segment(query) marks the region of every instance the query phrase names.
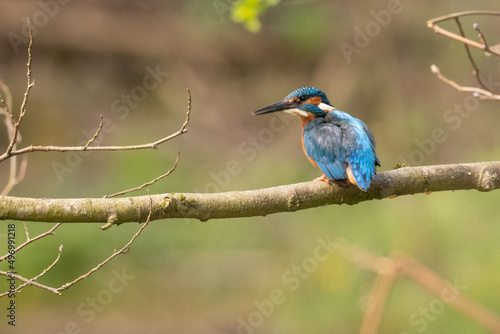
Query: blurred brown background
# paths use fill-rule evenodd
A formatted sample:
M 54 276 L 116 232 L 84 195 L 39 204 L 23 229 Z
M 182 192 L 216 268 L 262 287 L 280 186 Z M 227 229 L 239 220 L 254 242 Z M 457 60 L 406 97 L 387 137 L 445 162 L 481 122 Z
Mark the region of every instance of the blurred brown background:
M 438 81 L 429 66 L 436 64 L 443 74 L 464 85 L 476 85 L 463 45 L 435 34 L 424 23 L 432 18 L 464 10 L 481 9 L 500 10 L 497 1 L 400 1 L 399 10 L 359 45 L 359 31 L 365 32 L 395 1 L 283 1 L 263 14 L 261 32 L 254 34 L 231 20 L 232 0 L 198 1 L 0 1 L 0 77 L 13 93 L 15 112 L 19 108 L 26 85 L 26 16 L 31 18 L 34 31 L 33 76 L 35 80 L 22 130 L 22 145 L 74 145 L 85 143 L 97 129 L 100 114 L 107 120 L 100 145 L 127 145 L 151 142 L 177 130 L 184 120 L 187 103 L 186 87 L 191 90 L 193 103 L 189 133 L 149 151 L 79 154 L 37 153 L 30 155 L 26 178 L 10 194 L 14 196 L 45 197 L 98 197 L 142 184 L 169 170 L 178 151 L 182 152 L 178 168 L 171 176 L 148 188 L 152 193 L 245 190 L 311 180 L 321 174 L 304 158 L 300 144 L 300 122 L 293 118 L 253 117 L 250 112 L 281 99 L 296 88 L 309 85 L 323 89 L 335 106 L 365 121 L 374 133 L 383 170 L 391 169 L 399 162 L 421 165 L 498 160 L 500 143 L 498 132 L 500 102 L 478 101 Z M 462 293 L 499 313 L 498 273 L 500 225 L 498 207 L 499 194 L 470 191 L 414 196 L 347 206 L 333 206 L 267 217 L 213 221 L 176 220 L 152 222 L 128 252 L 59 297 L 29 287 L 17 296 L 18 312 L 16 331 L 50 333 L 67 332 L 74 325 L 84 333 L 244 333 L 240 320 L 249 318 L 276 288 L 284 292 L 284 300 L 251 329 L 258 333 L 350 333 L 358 331 L 375 274 L 359 268 L 340 254 L 334 252 L 292 290 L 283 275 L 312 255 L 319 240 L 338 235 L 354 245 L 385 256 L 397 250 L 412 256 L 450 281 L 457 280 L 467 288 Z M 53 261 L 60 243 L 65 245 L 61 262 L 40 281 L 57 287 L 80 275 L 127 242 L 139 225 L 129 223 L 101 233 L 97 224 L 62 226 L 56 234 L 18 253 L 17 269 L 31 278 Z M 485 333 L 484 329 L 446 305 L 429 320 L 418 312 L 435 301 L 435 297 L 407 279 L 399 279 L 391 293 L 380 333 L 453 332 Z M 476 38 L 471 24 L 477 21 L 491 44 L 498 44 L 499 19 L 495 17 L 469 17 L 463 20 L 468 38 Z M 487 80 L 499 91 L 500 87 L 499 60 L 474 49 L 473 54 Z M 32 235 L 47 230 L 51 225 L 30 223 Z M 446 139 L 438 143 L 431 141 L 434 129 L 442 129 Z M 462 115 L 453 109 L 469 102 L 475 106 Z M 5 182 L 9 163 L 0 164 L 0 181 Z M 0 131 L 0 149 L 6 148 L 8 137 Z M 7 227 L 0 228 L 0 245 L 5 244 Z M 18 243 L 22 243 L 23 226 L 17 223 Z M 232 160 L 240 167 L 236 173 L 227 170 Z M 9 330 L 2 310 L 1 331 Z M 346 44 L 358 51 L 346 54 Z M 451 22 L 441 26 L 457 31 Z

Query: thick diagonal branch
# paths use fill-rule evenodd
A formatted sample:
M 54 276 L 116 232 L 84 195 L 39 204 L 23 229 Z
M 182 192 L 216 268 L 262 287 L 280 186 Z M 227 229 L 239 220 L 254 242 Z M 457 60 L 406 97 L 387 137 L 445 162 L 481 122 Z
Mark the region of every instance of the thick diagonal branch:
M 489 191 L 500 188 L 500 162 L 482 162 L 480 163 L 458 164 L 412 167 L 406 167 L 379 173 L 366 194 L 355 187 L 344 188 L 335 184 L 329 185 L 323 182 L 315 181 L 256 190 L 206 194 L 196 193 L 171 193 L 151 195 L 152 205 L 151 220 L 171 218 L 193 218 L 205 221 L 210 219 L 261 216 L 275 213 L 296 211 L 331 204 L 355 204 L 365 201 L 376 199 L 393 198 L 399 196 L 440 191 L 470 190 Z M 150 196 L 119 198 L 41 199 L 0 196 L 0 219 L 48 222 L 98 222 L 110 224 L 118 224 L 128 222 L 145 222 L 150 212 Z

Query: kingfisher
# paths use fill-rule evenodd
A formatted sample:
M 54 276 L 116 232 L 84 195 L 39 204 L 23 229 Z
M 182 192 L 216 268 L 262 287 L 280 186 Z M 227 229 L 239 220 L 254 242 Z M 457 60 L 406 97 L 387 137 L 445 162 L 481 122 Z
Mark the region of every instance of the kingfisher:
M 338 110 L 332 105 L 323 91 L 313 87 L 303 87 L 292 92 L 283 100 L 253 112 L 253 115 L 261 115 L 281 111 L 299 116 L 302 120 L 302 146 L 305 154 L 311 163 L 322 171 L 323 175 L 315 179 L 330 184 L 330 180 L 337 181 L 341 184 L 352 183 L 363 191 L 367 191 L 376 173 L 376 166 L 381 166 L 380 161 L 375 151 L 375 138 L 365 123 L 343 111 Z

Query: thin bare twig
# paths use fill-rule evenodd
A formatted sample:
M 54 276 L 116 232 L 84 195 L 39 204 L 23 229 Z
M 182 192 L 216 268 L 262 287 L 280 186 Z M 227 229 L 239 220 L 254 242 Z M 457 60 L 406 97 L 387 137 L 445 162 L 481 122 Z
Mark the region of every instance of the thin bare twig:
M 0 101 L 4 110 L 3 112 L 6 118 L 5 123 L 7 129 L 7 133 L 11 139 L 4 155 L 9 155 L 11 151 L 16 149 L 21 139 L 19 128 L 26 111 L 26 106 L 29 93 L 31 88 L 34 84 L 31 79 L 32 42 L 32 34 L 30 22 L 28 18 L 28 31 L 30 39 L 28 47 L 27 78 L 27 86 L 23 101 L 20 109 L 20 113 L 17 121 L 14 121 L 14 117 L 12 113 L 12 97 L 7 85 L 0 81 L 0 89 L 6 94 L 6 101 Z M 7 183 L 4 188 L 0 193 L 0 195 L 7 195 L 12 189 L 16 185 L 24 178 L 25 173 L 27 166 L 27 157 L 22 160 L 20 168 L 18 172 L 18 161 L 16 157 L 13 157 L 10 162 L 9 178 Z
M 26 241 L 15 249 L 15 253 L 16 253 L 29 244 L 32 243 L 37 240 L 49 235 L 55 235 L 54 231 L 62 224 L 60 223 L 55 224 L 51 229 L 50 229 L 46 232 L 42 233 L 34 238 L 30 238 L 26 224 L 23 222 L 24 223 L 25 231 L 27 239 Z M 4 261 L 10 255 L 8 252 L 7 254 L 1 257 L 0 258 L 0 262 Z
M 186 114 L 186 120 L 178 131 L 168 136 L 162 138 L 156 141 L 145 144 L 124 146 L 90 146 L 98 136 L 102 129 L 103 124 L 102 117 L 100 125 L 93 137 L 83 146 L 35 146 L 33 145 L 19 149 L 17 149 L 16 144 L 18 140 L 19 128 L 26 113 L 26 109 L 29 93 L 34 84 L 31 77 L 32 43 L 33 39 L 30 22 L 28 19 L 28 24 L 30 40 L 28 47 L 27 77 L 28 81 L 27 87 L 21 107 L 19 118 L 14 124 L 12 113 L 6 112 L 12 120 L 13 124 L 13 129 L 10 142 L 5 152 L 0 155 L 0 162 L 18 155 L 34 152 L 58 152 L 81 151 L 114 151 L 148 149 L 155 149 L 159 145 L 180 135 L 187 132 L 187 127 L 189 120 L 191 109 L 191 94 L 188 88 L 188 110 Z
M 125 151 L 147 149 L 154 149 L 159 145 L 163 143 L 187 132 L 187 127 L 189 120 L 191 109 L 191 95 L 188 89 L 188 111 L 186 114 L 186 120 L 178 131 L 170 135 L 153 142 L 141 145 L 119 146 L 33 146 L 33 145 L 17 150 L 13 150 L 7 154 L 7 152 L 0 156 L 0 162 L 14 156 L 34 152 L 58 152 L 81 151 Z
M 500 333 L 500 317 L 476 302 L 466 297 L 446 280 L 433 271 L 422 265 L 416 261 L 401 254 L 395 254 L 390 257 L 387 257 L 372 253 L 366 250 L 350 244 L 345 240 L 338 237 L 335 241 L 338 253 L 344 256 L 363 269 L 373 271 L 379 274 L 371 295 L 369 300 L 373 301 L 378 300 L 380 304 L 375 306 L 369 302 L 366 311 L 365 318 L 363 324 L 363 334 L 376 333 L 373 329 L 368 328 L 369 325 L 378 326 L 385 305 L 385 301 L 393 284 L 395 277 L 404 275 L 418 284 L 438 298 L 443 299 L 443 294 L 447 297 L 445 301 L 449 305 L 475 321 L 480 325 L 488 329 L 494 333 Z
M 146 220 L 139 230 L 135 233 L 127 244 L 126 244 L 118 251 L 115 249 L 113 253 L 107 258 L 89 271 L 83 275 L 68 283 L 67 283 L 56 289 L 59 293 L 62 291 L 67 289 L 81 280 L 86 278 L 98 270 L 115 257 L 121 254 L 127 253 L 131 245 L 142 232 L 148 225 L 150 221 L 153 207 L 153 202 L 148 190 L 148 194 L 150 202 L 150 209 L 149 214 Z
M 169 175 L 174 171 L 177 166 L 180 156 L 180 152 L 178 152 L 176 160 L 173 167 L 168 171 L 164 174 L 156 178 L 149 182 L 143 184 L 143 185 L 130 189 L 123 191 L 110 195 L 105 195 L 104 198 L 110 198 L 125 194 L 134 191 L 140 190 L 147 186 L 151 185 L 163 178 Z M 186 116 L 185 120 L 183 124 L 177 133 L 181 134 L 187 130 L 185 130 L 189 122 L 191 111 L 192 104 L 191 93 L 188 87 L 187 91 L 188 95 L 188 102 Z
M 449 79 L 442 75 L 438 67 L 434 63 L 431 67 L 431 71 L 437 75 L 438 79 L 450 85 L 459 91 L 473 93 L 477 97 L 481 99 L 496 100 L 500 100 L 500 95 L 492 93 L 491 91 L 475 87 L 470 87 L 462 86 L 455 82 Z
M 12 96 L 9 89 L 7 85 L 0 80 L 0 89 L 5 95 L 5 100 L 0 97 L 0 115 L 4 115 L 5 119 L 4 122 L 7 131 L 7 135 L 11 138 L 14 134 L 14 124 L 15 124 L 11 110 L 12 110 Z M 27 166 L 27 156 L 24 156 L 21 162 L 21 164 L 18 171 L 18 161 L 17 157 L 12 157 L 9 168 L 9 177 L 7 183 L 4 187 L 0 194 L 1 195 L 7 195 L 12 189 L 16 185 L 21 182 L 25 175 L 26 170 Z M 17 144 L 21 141 L 21 136 L 18 131 L 17 138 L 17 143 L 14 145 L 14 150 L 17 146 Z
M 475 321 L 480 325 L 494 333 L 500 333 L 500 317 L 479 303 L 464 296 L 464 294 L 446 280 L 441 277 L 435 272 L 426 267 L 415 260 L 407 257 L 402 254 L 398 254 L 394 257 L 400 268 L 400 273 L 410 278 L 418 284 L 439 298 L 443 299 L 443 295 L 447 292 L 452 293 L 454 298 L 449 299 L 449 293 L 446 301 L 449 305 Z M 455 285 L 457 283 L 455 279 Z
M 374 334 L 378 333 L 383 314 L 388 297 L 396 278 L 398 274 L 399 269 L 397 265 L 396 266 L 393 260 L 382 262 L 378 271 L 378 275 L 373 287 L 367 303 L 362 324 L 360 331 L 360 334 Z
M 18 119 L 14 125 L 14 129 L 9 145 L 3 155 L 10 156 L 16 145 L 18 137 L 19 128 L 24 117 L 26 113 L 26 108 L 29 94 L 31 89 L 35 83 L 31 80 L 31 76 L 32 70 L 31 71 L 32 51 L 33 37 L 32 33 L 31 24 L 29 18 L 27 19 L 28 27 L 29 40 L 28 49 L 27 74 L 27 86 L 22 103 L 20 109 L 20 113 Z
M 12 291 L 8 291 L 0 294 L 0 298 L 1 298 L 10 293 L 17 293 L 26 286 L 31 285 L 41 288 L 60 295 L 58 291 L 51 287 L 35 282 L 38 278 L 42 277 L 45 273 L 52 269 L 59 260 L 61 256 L 62 248 L 62 244 L 59 248 L 58 255 L 51 265 L 45 269 L 38 275 L 31 279 L 27 279 L 20 275 L 11 273 L 10 272 L 0 271 L 0 276 L 6 276 L 20 281 L 24 283 Z M 48 235 L 53 235 L 55 229 L 59 227 L 62 223 L 58 223 L 49 230 L 33 238 L 30 238 L 29 233 L 27 226 L 25 222 L 23 222 L 26 236 L 26 241 L 14 250 L 14 255 L 23 248 L 29 244 L 34 242 Z M 0 262 L 5 260 L 11 255 L 8 253 L 0 258 Z
M 14 290 L 10 291 L 0 294 L 0 298 L 10 293 L 19 293 L 21 289 L 22 289 L 29 285 L 33 285 L 39 287 L 41 286 L 33 284 L 36 280 L 44 275 L 54 267 L 57 263 L 61 257 L 63 246 L 61 244 L 58 250 L 58 254 L 56 258 L 51 265 L 50 265 L 46 268 L 39 274 L 27 282 L 24 283 L 19 286 Z M 57 290 L 51 287 L 45 286 L 50 289 L 45 289 L 49 291 L 50 291 L 59 295 L 62 295 Z
M 475 11 L 467 11 L 455 13 L 443 16 L 433 19 L 427 21 L 427 26 L 432 29 L 437 33 L 442 35 L 448 37 L 477 48 L 488 52 L 497 56 L 500 56 L 500 54 L 494 50 L 490 49 L 487 44 L 477 42 L 456 34 L 452 33 L 449 31 L 439 27 L 436 23 L 452 19 L 456 19 L 460 17 L 474 15 L 485 15 L 500 16 L 500 12 L 494 11 L 477 10 Z
M 29 285 L 35 286 L 54 293 L 60 295 L 62 291 L 67 289 L 81 280 L 88 277 L 114 258 L 119 255 L 127 253 L 131 245 L 149 223 L 151 219 L 153 205 L 154 204 L 148 190 L 148 194 L 150 202 L 149 214 L 145 222 L 129 241 L 118 251 L 115 249 L 113 253 L 107 258 L 89 271 L 83 275 L 70 282 L 65 284 L 58 288 L 55 288 L 36 282 L 36 280 L 44 275 L 54 267 L 62 256 L 63 245 L 60 245 L 56 259 L 45 269 L 38 275 L 31 279 L 27 279 L 20 275 L 10 272 L 0 271 L 0 276 L 5 276 L 24 282 L 14 290 L 10 290 L 0 294 L 0 298 L 1 298 L 11 293 L 19 293 L 21 289 L 22 289 Z M 24 224 L 27 241 L 15 249 L 15 254 L 26 245 L 50 234 L 54 234 L 53 231 L 60 226 L 59 222 L 48 231 L 30 239 L 28 227 Z M 11 254 L 8 254 L 0 259 L 0 262 L 6 259 Z
M 29 232 L 28 229 L 27 225 L 25 221 L 22 222 L 25 230 L 26 240 L 30 240 Z
M 479 25 L 476 23 L 474 23 L 473 26 L 473 28 L 477 31 L 478 35 L 478 37 L 483 45 L 485 45 L 487 50 L 490 50 L 490 48 L 488 44 L 484 35 L 480 29 Z
M 131 192 L 140 190 L 147 186 L 151 185 L 165 177 L 171 174 L 176 168 L 179 160 L 180 154 L 180 152 L 178 152 L 176 160 L 172 168 L 164 174 L 154 179 L 153 180 L 143 184 L 140 186 L 126 190 L 109 195 L 106 195 L 102 198 L 110 198 L 125 194 Z
M 0 89 L 5 95 L 5 100 L 0 96 L 0 106 L 4 110 L 0 110 L 0 114 L 4 114 L 6 117 L 6 122 L 9 120 L 10 121 L 8 124 L 6 123 L 7 129 L 10 130 L 10 127 L 13 127 L 14 123 L 14 121 L 12 113 L 12 95 L 8 86 L 0 79 Z
M 8 181 L 4 188 L 0 193 L 0 195 L 4 196 L 8 195 L 13 188 L 23 180 L 26 173 L 28 158 L 27 156 L 23 156 L 21 162 L 19 169 L 18 168 L 18 161 L 17 156 L 10 159 L 9 177 Z
M 36 280 L 41 277 L 46 273 L 52 269 L 57 263 L 61 257 L 62 252 L 63 248 L 63 245 L 61 244 L 58 249 L 58 254 L 56 258 L 51 265 L 50 265 L 39 274 L 33 278 L 32 279 L 32 280 Z M 20 288 L 21 288 L 25 286 L 27 284 L 24 284 L 19 287 Z
M 474 60 L 468 44 L 464 43 L 464 46 L 469 60 L 473 68 L 473 74 L 476 78 L 476 79 L 479 84 L 483 89 L 487 90 L 486 86 L 483 82 L 480 75 L 480 71 Z M 455 20 L 459 29 L 460 33 L 465 38 L 465 34 L 461 25 L 458 17 L 456 17 Z
M 181 132 L 185 130 L 189 122 L 191 111 L 192 104 L 192 100 L 191 93 L 189 88 L 186 89 L 186 90 L 188 94 L 188 103 L 186 117 L 185 121 L 179 131 Z
M 474 22 L 473 27 L 477 32 L 480 42 L 471 40 L 465 37 L 465 33 L 462 27 L 460 20 L 461 17 L 473 15 L 487 15 L 500 16 L 500 12 L 490 11 L 467 11 L 452 14 L 440 17 L 427 21 L 427 26 L 432 29 L 437 33 L 456 40 L 464 44 L 467 56 L 473 68 L 473 74 L 481 88 L 469 87 L 464 87 L 442 76 L 437 66 L 432 65 L 431 69 L 436 75 L 437 73 L 439 79 L 454 87 L 456 89 L 463 92 L 472 92 L 476 97 L 484 99 L 493 99 L 500 100 L 499 95 L 493 93 L 481 76 L 479 68 L 473 58 L 470 48 L 471 46 L 482 50 L 492 55 L 500 56 L 500 53 L 489 46 L 484 35 L 480 29 L 478 24 Z M 436 24 L 445 20 L 454 20 L 458 27 L 460 35 L 454 34 L 447 30 L 441 28 Z
M 140 190 L 148 186 L 153 184 L 163 178 L 169 175 L 174 171 L 177 166 L 180 156 L 180 152 L 178 152 L 176 160 L 173 167 L 168 171 L 164 174 L 156 178 L 149 182 L 143 184 L 143 185 L 123 191 L 113 194 L 109 195 L 105 195 L 104 198 L 110 198 L 125 194 L 134 191 Z M 191 94 L 189 89 L 187 89 L 188 97 L 188 103 L 185 121 L 177 133 L 181 134 L 187 130 L 185 130 L 189 122 L 191 110 Z
M 100 123 L 98 128 L 92 138 L 90 139 L 89 140 L 83 148 L 83 150 L 86 150 L 90 144 L 94 142 L 95 140 L 99 135 L 102 130 L 103 126 L 103 117 L 101 114 L 100 119 Z
M 27 279 L 23 277 L 20 275 L 7 272 L 3 271 L 0 270 L 0 275 L 15 279 L 25 283 L 26 285 L 30 285 L 49 291 L 54 293 L 58 295 L 62 294 L 56 289 L 52 287 L 45 285 L 39 283 L 33 280 Z M 0 298 L 4 297 L 4 296 L 9 294 L 12 291 L 8 291 L 0 294 Z

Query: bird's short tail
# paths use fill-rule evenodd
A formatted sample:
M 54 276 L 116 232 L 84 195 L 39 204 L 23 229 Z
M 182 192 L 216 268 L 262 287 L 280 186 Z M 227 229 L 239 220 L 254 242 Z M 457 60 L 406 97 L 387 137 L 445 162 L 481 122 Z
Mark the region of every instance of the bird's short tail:
M 358 186 L 359 189 L 366 192 L 369 186 L 370 181 L 366 182 L 364 181 L 366 180 L 361 180 L 361 182 L 358 182 L 355 177 L 353 171 L 350 166 L 347 166 L 346 170 L 347 178 L 348 182 L 357 186 Z

